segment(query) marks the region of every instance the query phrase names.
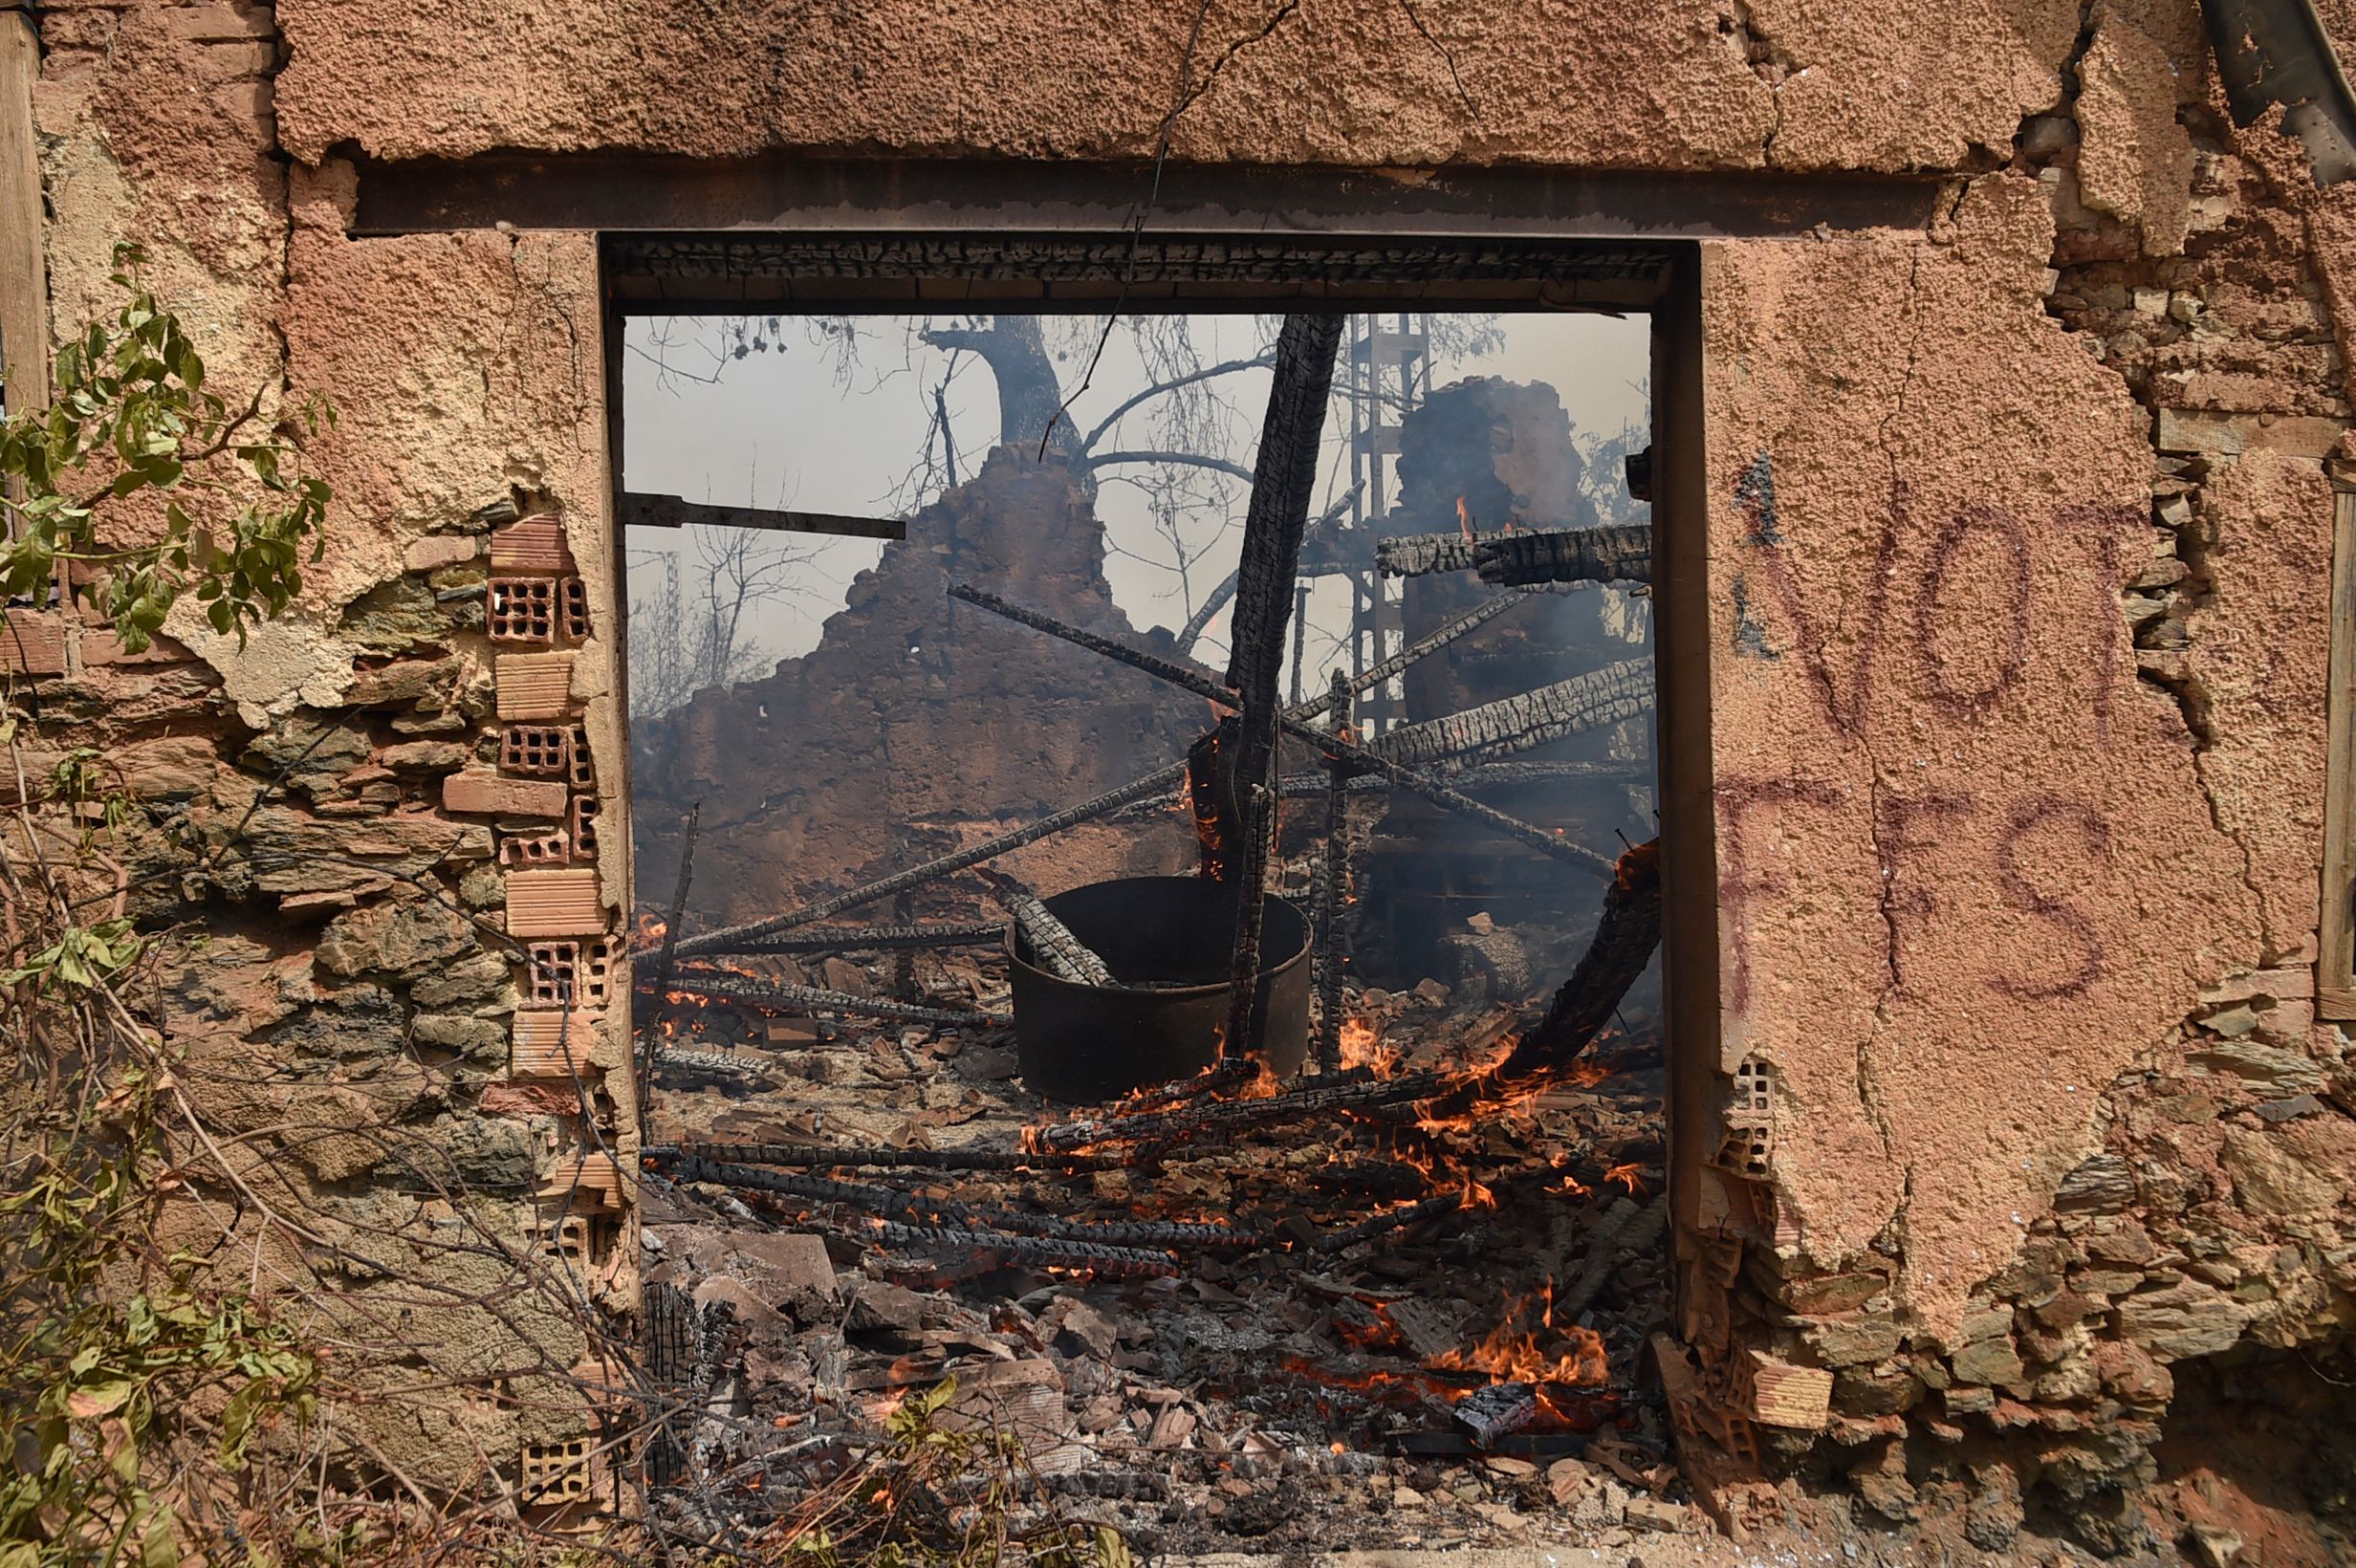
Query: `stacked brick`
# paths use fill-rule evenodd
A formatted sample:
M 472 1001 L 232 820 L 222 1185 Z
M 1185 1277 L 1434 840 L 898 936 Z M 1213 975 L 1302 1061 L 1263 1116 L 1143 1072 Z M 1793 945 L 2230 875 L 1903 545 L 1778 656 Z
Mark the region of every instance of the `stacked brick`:
M 581 707 L 574 697 L 575 666 L 593 632 L 590 600 L 557 514 L 508 506 L 490 510 L 489 574 L 482 583 L 483 629 L 491 647 L 493 721 L 469 766 L 443 780 L 443 809 L 453 816 L 491 817 L 506 932 L 520 957 L 519 1006 L 512 1016 L 504 1103 L 547 1117 L 568 1139 L 539 1181 L 525 1239 L 528 1248 L 573 1275 L 611 1311 L 635 1309 L 633 1199 L 626 1159 L 628 1124 L 606 1079 L 608 1020 L 618 1016 L 624 947 L 602 892 L 599 863 L 600 777 Z M 547 1508 L 579 1503 L 593 1490 L 581 1457 L 597 1447 L 579 1436 L 559 1434 L 523 1442 L 520 1473 Z

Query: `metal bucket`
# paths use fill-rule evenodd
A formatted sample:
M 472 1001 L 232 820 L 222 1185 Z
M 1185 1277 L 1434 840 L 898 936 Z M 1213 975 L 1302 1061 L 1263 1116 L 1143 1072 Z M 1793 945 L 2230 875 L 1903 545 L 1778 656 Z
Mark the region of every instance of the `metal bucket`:
M 1033 1092 L 1062 1101 L 1094 1102 L 1198 1072 L 1212 1063 L 1227 1019 L 1235 910 L 1233 891 L 1197 878 L 1131 878 L 1083 885 L 1043 900 L 1047 907 L 1102 959 L 1121 984 L 1107 989 L 1073 984 L 1038 968 L 1019 931 L 1010 928 L 1011 981 L 1017 1052 L 1024 1081 Z M 1280 1076 L 1298 1071 L 1305 1055 L 1311 991 L 1307 922 L 1290 904 L 1271 896 L 1264 901 L 1261 986 L 1248 1048 Z

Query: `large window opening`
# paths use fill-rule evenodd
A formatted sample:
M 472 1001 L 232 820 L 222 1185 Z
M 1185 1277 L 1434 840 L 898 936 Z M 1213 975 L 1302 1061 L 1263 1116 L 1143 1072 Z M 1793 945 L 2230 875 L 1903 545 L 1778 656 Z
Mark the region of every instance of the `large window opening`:
M 1651 337 L 1647 317 L 1412 296 L 1334 316 L 1330 388 L 1302 425 L 1271 420 L 1302 402 L 1281 307 L 952 314 L 777 310 L 636 315 L 620 323 L 641 1027 L 650 1069 L 651 1313 L 712 1312 L 743 1332 L 702 1337 L 722 1399 L 669 1457 L 752 1512 L 788 1512 L 828 1481 L 827 1451 L 872 1442 L 910 1389 L 958 1379 L 948 1416 L 1011 1431 L 1041 1483 L 1036 1507 L 1075 1492 L 1168 1547 L 1407 1538 L 1511 1502 L 1516 1469 L 1601 1448 L 1637 1475 L 1668 1460 L 1668 1416 L 1639 1372 L 1648 1336 L 1669 1325 L 1651 525 Z M 1267 585 L 1251 518 L 1280 469 L 1260 449 L 1298 426 L 1312 444 L 1291 580 Z M 1241 698 L 1272 665 L 1283 720 L 1259 796 Z M 1257 966 L 1236 964 L 1239 928 L 1257 926 Z

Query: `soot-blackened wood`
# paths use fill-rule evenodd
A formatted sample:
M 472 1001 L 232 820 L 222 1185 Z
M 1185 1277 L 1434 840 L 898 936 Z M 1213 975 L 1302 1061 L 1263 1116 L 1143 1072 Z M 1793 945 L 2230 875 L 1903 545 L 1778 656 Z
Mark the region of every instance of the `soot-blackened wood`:
M 1536 1384 L 1516 1382 L 1489 1384 L 1476 1389 L 1450 1408 L 1452 1420 L 1470 1436 L 1476 1447 L 1486 1448 L 1535 1421 L 1538 1411 Z
M 1284 319 L 1276 349 L 1273 381 L 1257 454 L 1239 562 L 1227 685 L 1238 693 L 1246 715 L 1237 775 L 1248 783 L 1270 783 L 1267 762 L 1276 740 L 1277 686 L 1282 671 L 1287 620 L 1293 606 L 1298 558 L 1329 400 L 1332 372 L 1343 321 L 1336 315 L 1291 315 Z
M 677 1159 L 689 1157 L 743 1165 L 772 1165 L 803 1168 L 851 1168 L 1020 1171 L 1090 1171 L 1116 1167 L 1123 1163 L 1116 1155 L 1060 1154 L 1016 1150 L 968 1148 L 935 1149 L 760 1143 L 745 1144 L 689 1143 L 671 1148 L 650 1148 L 644 1155 L 650 1165 L 660 1169 Z
M 1263 892 L 1274 827 L 1276 797 L 1266 783 L 1251 784 L 1244 813 L 1244 841 L 1236 881 L 1238 906 L 1231 970 L 1230 1015 L 1219 1044 L 1219 1060 L 1240 1060 L 1252 1045 L 1251 1027 L 1258 995 L 1265 911 Z
M 835 991 L 788 984 L 700 969 L 685 969 L 674 973 L 669 989 L 706 997 L 800 1012 L 835 1012 L 937 1025 L 985 1027 L 1003 1019 L 982 1012 L 929 1008 L 879 997 L 864 997 Z
M 794 934 L 747 939 L 724 953 L 743 956 L 900 950 L 968 946 L 991 946 L 1003 942 L 1007 926 L 1002 922 L 960 924 L 920 924 L 826 927 L 801 930 Z
M 1062 979 L 1080 986 L 1108 987 L 1116 983 L 1108 966 L 1020 882 L 1005 874 L 985 867 L 977 873 L 1023 934 L 1039 965 Z
M 1560 1071 L 1584 1051 L 1613 1013 L 1629 988 L 1642 973 L 1661 941 L 1662 898 L 1657 839 L 1631 849 L 1620 858 L 1612 884 L 1607 888 L 1598 929 L 1571 976 L 1556 993 L 1541 1022 L 1522 1038 L 1500 1070 L 1500 1077 L 1513 1078 Z
M 1248 839 L 1238 868 L 1236 923 L 1231 969 L 1233 990 L 1229 1026 L 1220 1043 L 1221 1056 L 1239 1056 L 1247 1049 L 1260 987 L 1259 955 L 1268 841 L 1275 828 L 1275 765 L 1281 714 L 1278 685 L 1283 672 L 1287 621 L 1294 609 L 1298 561 L 1329 399 L 1332 371 L 1343 322 L 1339 315 L 1287 315 L 1276 346 L 1273 382 L 1258 448 L 1238 568 L 1228 685 L 1240 698 L 1240 718 L 1233 760 L 1233 792 L 1244 808 Z
M 681 956 L 698 956 L 733 950 L 744 942 L 810 924 L 973 866 L 1170 789 L 1186 776 L 1186 764 L 1182 761 L 1062 811 L 974 845 L 769 919 L 722 929 L 682 943 L 678 949 Z
M 1394 677 L 1428 655 L 1446 646 L 1525 600 L 1526 594 L 1516 591 L 1489 599 L 1349 679 L 1346 689 L 1353 695 L 1363 693 Z M 1321 715 L 1334 701 L 1330 695 L 1313 700 L 1290 710 L 1287 717 L 1304 720 Z
M 1209 674 L 1140 650 L 1041 613 L 1015 604 L 996 595 L 963 583 L 949 586 L 948 596 L 1153 674 L 1164 680 L 1183 685 L 1189 682 L 1211 683 Z
M 1346 811 L 1351 771 L 1338 759 L 1329 763 L 1326 781 L 1323 850 L 1313 898 L 1315 984 L 1320 1009 L 1315 1056 L 1321 1076 L 1336 1073 L 1341 1067 L 1340 1036 L 1344 932 L 1342 914 L 1350 880 L 1346 837 Z M 1337 734 L 1352 733 L 1352 697 L 1349 681 L 1339 669 L 1331 675 L 1327 704 L 1330 730 Z
M 1641 716 L 1653 707 L 1654 666 L 1649 656 L 1626 661 L 1512 697 L 1396 730 L 1381 737 L 1373 749 L 1400 763 L 1422 765 L 1476 752 L 1483 760 L 1499 760 L 1565 737 Z
M 1106 1143 L 1162 1143 L 1226 1135 L 1251 1127 L 1429 1099 L 1462 1083 L 1462 1075 L 1420 1073 L 1384 1080 L 1345 1074 L 1340 1082 L 1298 1089 L 1256 1100 L 1224 1100 L 1165 1113 L 1098 1119 L 1035 1128 L 1027 1139 L 1034 1147 L 1050 1150 L 1080 1149 Z
M 1472 565 L 1481 580 L 1501 586 L 1554 582 L 1651 582 L 1652 530 L 1645 524 L 1607 527 L 1508 534 L 1485 536 L 1474 542 Z
M 1286 727 L 1324 751 L 1328 755 L 1360 770 L 1377 773 L 1395 784 L 1440 807 L 1472 818 L 1562 861 L 1609 875 L 1613 862 L 1586 847 L 1491 807 L 1414 769 L 1401 765 L 1385 754 L 1353 745 L 1298 725 L 1290 724 Z
M 636 1056 L 639 1124 L 643 1138 L 650 1106 L 651 1078 L 663 1042 L 663 1026 L 666 1017 L 670 977 L 677 953 L 679 934 L 691 884 L 693 859 L 699 832 L 701 801 L 692 805 L 684 823 L 679 874 L 655 975 L 654 1001 L 644 1025 Z
M 1246 838 L 1246 824 L 1233 793 L 1232 766 L 1238 726 L 1232 713 L 1196 740 L 1188 753 L 1188 800 L 1198 849 L 1200 876 L 1216 883 L 1231 883 L 1236 879 L 1238 861 Z
M 1460 533 L 1397 536 L 1377 542 L 1377 567 L 1386 577 L 1475 571 L 1483 581 L 1503 585 L 1586 582 L 1650 582 L 1651 531 L 1647 525 L 1619 525 L 1596 528 L 1499 533 L 1474 537 Z

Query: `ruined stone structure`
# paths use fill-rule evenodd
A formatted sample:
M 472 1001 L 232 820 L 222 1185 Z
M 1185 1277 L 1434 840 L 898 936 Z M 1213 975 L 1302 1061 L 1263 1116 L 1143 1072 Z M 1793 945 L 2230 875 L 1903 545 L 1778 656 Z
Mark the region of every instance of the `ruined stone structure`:
M 609 946 L 632 902 L 611 512 L 611 294 L 661 286 L 601 270 L 600 229 L 715 230 L 846 208 L 851 232 L 989 231 L 1066 193 L 1113 275 L 1166 125 L 1169 202 L 1197 232 L 1230 185 L 1290 216 L 1254 233 L 1407 228 L 1646 241 L 1655 283 L 1608 276 L 1556 301 L 1653 309 L 1676 1234 L 1698 1415 L 1688 1458 L 1728 1472 L 1802 1446 L 1895 1511 L 1931 1485 L 1981 1487 L 2003 1534 L 2001 1467 L 2104 1510 L 2138 1479 L 2183 1359 L 2344 1334 L 2356 1286 L 2356 1092 L 2346 1061 L 2345 877 L 2325 881 L 2328 707 L 2356 470 L 2345 365 L 2356 316 L 2356 184 L 2322 187 L 2275 116 L 2236 130 L 2192 0 L 1457 5 L 1411 18 L 1394 0 L 1209 6 L 1188 98 L 1175 98 L 1194 5 L 731 6 L 55 1 L 0 15 L 38 54 L 0 81 L 37 132 L 38 190 L 9 186 L 0 229 L 37 215 L 42 275 L 11 274 L 10 322 L 73 323 L 102 302 L 110 245 L 140 239 L 228 382 L 327 392 L 345 413 L 315 455 L 338 490 L 331 551 L 293 616 L 239 646 L 193 629 L 136 664 L 64 627 L 25 668 L 56 716 L 114 743 L 144 794 L 278 859 L 205 898 L 221 938 L 182 985 L 184 1042 L 280 1075 L 226 1123 L 333 1125 L 287 1178 L 348 1226 L 437 1221 L 411 1169 L 432 1148 L 506 1230 L 600 1260 L 611 1312 L 633 1310 L 626 993 Z M 526 1470 L 576 1434 L 485 1394 L 461 1444 L 413 1426 L 374 1435 L 424 1480 L 460 1480 L 477 1452 Z M 693 300 L 830 298 L 687 238 L 669 250 Z M 505 1364 L 507 1340 L 571 1330 L 450 1308 L 440 1337 L 460 1373 Z M 532 950 L 519 962 L 449 915 L 444 897 Z M 1767 1395 L 1829 1373 L 1828 1412 Z M 568 1053 L 603 1087 L 585 1112 L 559 1069 Z M 1321 275 L 1313 255 L 1269 266 L 1272 290 Z M 574 979 L 567 1050 L 551 1053 L 565 965 Z M 2356 48 L 2356 12 L 2323 7 L 2344 48 Z
M 894 869 L 894 856 L 926 859 L 1124 783 L 1155 763 L 1181 755 L 1194 735 L 1153 680 L 948 599 L 949 585 L 965 582 L 1055 613 L 1102 634 L 1138 641 L 1102 574 L 1102 527 L 1069 468 L 999 447 L 982 472 L 909 520 L 905 540 L 886 545 L 876 569 L 860 575 L 814 650 L 733 689 L 710 689 L 633 735 L 633 775 L 649 888 L 676 883 L 676 821 L 701 801 L 701 828 L 728 850 L 691 882 L 689 913 L 705 926 L 747 922 Z M 1033 847 L 1019 870 L 1052 887 L 1123 874 L 1137 833 L 1098 830 Z M 1183 868 L 1189 849 L 1176 822 L 1161 837 L 1175 859 L 1138 871 Z

